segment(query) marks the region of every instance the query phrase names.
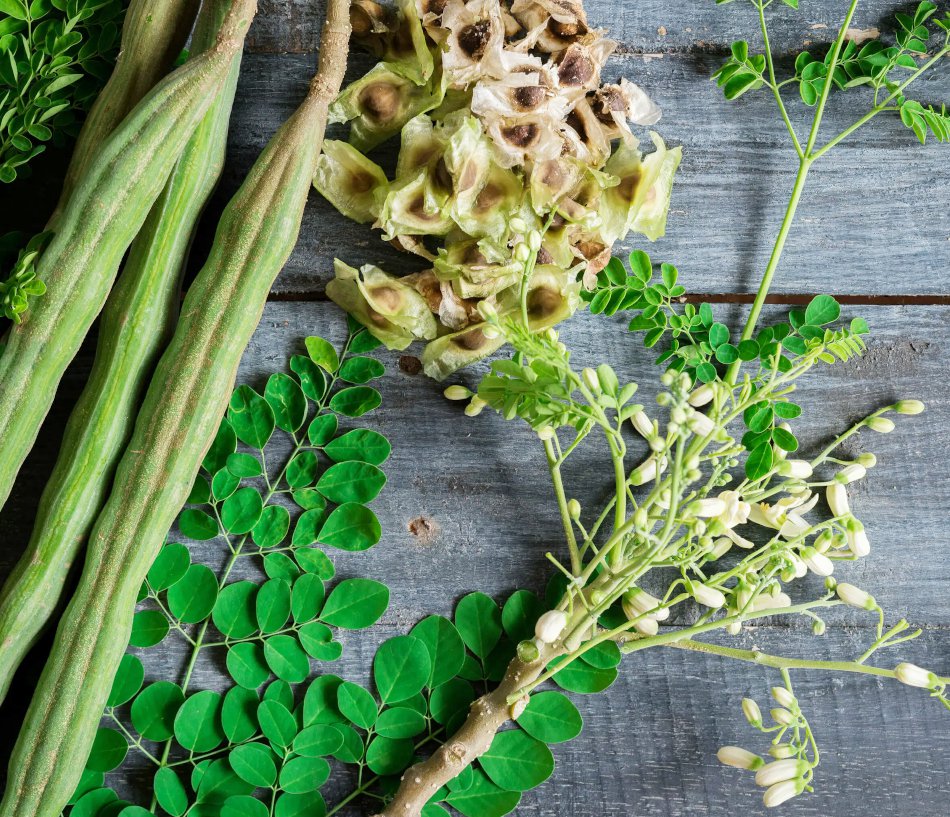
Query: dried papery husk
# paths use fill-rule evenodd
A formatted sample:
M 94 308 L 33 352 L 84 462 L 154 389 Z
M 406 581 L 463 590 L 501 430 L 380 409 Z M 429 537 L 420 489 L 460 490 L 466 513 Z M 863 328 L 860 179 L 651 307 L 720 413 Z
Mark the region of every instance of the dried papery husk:
M 643 126 L 650 126 L 660 121 L 662 111 L 639 86 L 622 77 L 619 84 L 605 84 L 592 93 L 590 104 L 599 120 L 607 126 L 609 132 L 612 125 L 615 129 L 615 137 L 627 139 L 630 132 L 628 121 Z
M 477 119 L 470 115 L 453 114 L 445 122 L 446 131 L 451 127 L 452 131 L 446 142 L 443 159 L 447 170 L 451 177 L 455 199 L 453 212 L 459 213 L 468 212 L 475 203 L 479 193 L 484 187 L 488 179 L 492 163 L 492 151 L 490 143 Z
M 409 178 L 413 178 L 421 171 L 429 169 L 442 157 L 445 147 L 444 140 L 437 138 L 434 121 L 427 114 L 420 114 L 407 122 L 400 133 L 400 147 L 395 172 L 396 182 Z
M 381 52 L 385 46 L 384 38 L 379 35 L 389 34 L 397 24 L 396 18 L 393 9 L 370 0 L 352 0 L 350 7 L 350 22 L 352 30 L 352 37 L 362 46 L 376 52 Z
M 528 185 L 532 207 L 538 214 L 548 212 L 581 181 L 585 167 L 577 160 L 569 156 L 564 156 L 559 158 L 533 162 L 528 177 Z
M 359 150 L 367 152 L 400 131 L 410 119 L 438 106 L 442 99 L 442 83 L 435 80 L 421 86 L 403 74 L 397 63 L 379 63 L 365 75 L 348 86 L 340 95 L 331 108 L 331 122 L 351 122 L 350 143 Z
M 433 201 L 433 187 L 430 171 L 422 170 L 415 177 L 402 182 L 395 182 L 388 187 L 382 198 L 379 217 L 376 226 L 383 230 L 385 240 L 404 235 L 437 236 L 446 235 L 455 225 L 446 212 L 444 202 Z
M 412 287 L 425 299 L 430 311 L 435 314 L 439 313 L 442 298 L 441 283 L 434 271 L 430 269 L 404 276 L 400 280 L 405 284 Z
M 442 15 L 449 0 L 414 0 L 415 11 L 429 37 L 436 43 L 442 43 L 449 34 L 442 26 Z
M 425 373 L 437 380 L 442 380 L 461 368 L 477 361 L 492 353 L 504 344 L 503 337 L 490 337 L 485 334 L 486 324 L 479 322 L 460 331 L 442 336 L 426 345 L 422 358 Z M 569 317 L 577 309 L 579 287 L 567 271 L 551 266 L 538 266 L 533 272 L 527 299 L 528 306 L 529 326 L 533 331 L 539 331 L 554 325 Z M 518 288 L 512 286 L 497 299 L 496 311 L 501 315 L 512 314 L 520 308 Z
M 389 183 L 382 169 L 350 144 L 336 140 L 326 140 L 323 153 L 319 158 L 313 186 L 342 214 L 360 223 L 374 222 L 378 217 L 380 192 L 386 189 Z
M 537 61 L 537 64 L 526 63 L 518 66 L 500 79 L 485 79 L 476 84 L 473 90 L 471 106 L 472 112 L 488 123 L 494 118 L 539 117 L 546 120 L 552 132 L 557 132 L 558 123 L 566 117 L 570 107 L 569 101 L 558 93 L 557 77 L 553 70 Z
M 435 260 L 436 256 L 425 244 L 423 240 L 417 236 L 404 235 L 406 236 L 395 236 L 387 242 L 399 250 L 420 256 L 430 262 Z
M 426 299 L 412 286 L 374 266 L 367 265 L 358 270 L 335 259 L 335 278 L 327 284 L 327 295 L 342 308 L 363 324 L 388 348 L 402 350 L 415 340 L 436 338 L 437 326 Z
M 601 71 L 607 59 L 616 48 L 616 42 L 605 38 L 599 38 L 590 44 L 574 43 L 556 56 L 555 66 L 558 78 L 558 86 L 562 94 L 573 100 L 582 99 L 588 91 L 596 89 L 600 84 Z
M 462 329 L 473 323 L 481 321 L 478 309 L 478 301 L 474 299 L 464 299 L 457 294 L 451 282 L 441 282 L 440 289 L 442 296 L 437 314 L 442 325 L 453 331 Z
M 511 6 L 511 14 L 528 33 L 527 38 L 533 47 L 548 53 L 557 53 L 590 34 L 583 4 L 577 0 L 514 0 Z
M 669 150 L 658 133 L 651 132 L 651 138 L 656 148 L 654 152 L 648 154 L 644 160 L 645 170 L 653 176 L 652 181 L 630 225 L 630 229 L 653 241 L 664 235 L 674 177 L 682 158 L 682 149 L 678 146 Z
M 586 98 L 578 101 L 567 117 L 561 129 L 563 139 L 569 153 L 588 166 L 602 167 L 611 155 L 612 148 L 610 131 L 595 114 Z
M 556 158 L 561 155 L 563 143 L 552 126 L 552 122 L 549 117 L 525 115 L 508 117 L 494 116 L 483 119 L 487 131 L 492 140 L 496 161 L 502 166 L 508 168 L 522 166 L 535 159 L 540 161 Z
M 448 87 L 461 88 L 468 86 L 484 76 L 498 76 L 500 69 L 500 56 L 504 42 L 505 27 L 497 0 L 449 0 L 444 9 L 441 19 L 441 26 L 448 31 L 443 44 L 442 67 Z
M 506 261 L 500 261 L 496 258 L 492 258 L 492 253 L 472 238 L 442 248 L 434 264 L 435 273 L 441 281 L 453 282 L 458 295 L 463 298 L 483 298 L 501 291 L 520 280 L 522 273 L 522 265 L 510 259 L 510 251 Z

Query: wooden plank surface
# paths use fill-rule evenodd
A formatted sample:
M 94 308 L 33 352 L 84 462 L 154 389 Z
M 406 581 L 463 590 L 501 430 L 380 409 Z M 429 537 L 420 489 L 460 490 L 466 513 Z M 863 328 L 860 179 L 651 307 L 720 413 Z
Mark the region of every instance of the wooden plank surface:
M 367 425 L 383 430 L 394 444 L 389 486 L 374 504 L 385 531 L 381 543 L 367 554 L 338 554 L 338 574 L 378 577 L 393 587 L 393 605 L 379 628 L 346 636 L 344 660 L 332 669 L 356 680 L 365 679 L 377 641 L 408 630 L 424 614 L 450 612 L 457 597 L 476 588 L 502 597 L 517 587 L 542 588 L 550 570 L 542 554 L 561 540 L 538 445 L 529 432 L 487 413 L 469 420 L 423 376 L 409 374 L 402 355 L 382 353 L 388 372 L 380 384 L 385 404 Z M 950 353 L 930 341 L 950 319 L 950 307 L 881 307 L 865 312 L 875 331 L 864 360 L 815 373 L 803 386 L 800 400 L 807 412 L 798 424 L 805 446 L 817 444 L 826 430 L 840 429 L 874 407 L 904 395 L 925 398 L 929 410 L 919 417 L 903 418 L 893 435 L 865 435 L 858 450 L 875 450 L 881 462 L 855 493 L 854 508 L 866 523 L 873 546 L 871 558 L 839 572 L 874 594 L 895 618 L 904 615 L 926 632 L 904 655 L 940 672 L 950 672 L 950 609 L 946 591 L 950 578 L 943 518 L 950 482 L 950 466 L 931 452 L 950 421 L 950 401 L 939 386 Z M 775 678 L 763 669 L 670 650 L 655 650 L 626 660 L 615 689 L 580 701 L 588 723 L 581 739 L 557 749 L 559 768 L 554 780 L 525 798 L 518 815 L 636 815 L 725 817 L 743 809 L 763 813 L 754 785 L 736 772 L 720 768 L 713 755 L 720 744 L 738 742 L 756 749 L 755 733 L 743 725 L 737 704 L 744 694 L 764 697 Z M 939 799 L 949 793 L 950 761 L 944 750 L 947 714 L 933 701 L 893 683 L 806 673 L 801 675 L 801 695 L 825 749 L 818 794 L 784 807 L 787 815 L 937 816 Z M 305 335 L 318 332 L 337 341 L 344 326 L 339 312 L 329 303 L 270 303 L 243 361 L 239 379 L 259 387 L 298 350 Z M 787 654 L 833 657 L 858 654 L 873 637 L 868 617 L 848 611 L 829 617 L 829 633 L 821 639 L 811 636 L 804 621 L 781 621 L 748 629 L 737 642 Z M 593 361 L 607 347 L 622 374 L 642 380 L 647 405 L 655 373 L 649 357 L 625 331 L 621 321 L 578 315 L 562 333 L 581 363 Z M 584 505 L 604 496 L 609 483 L 601 451 L 581 449 L 566 479 Z M 34 480 L 25 481 L 1 521 L 8 542 L 24 542 Z M 179 650 L 172 646 L 144 654 L 156 676 L 175 664 Z M 199 686 L 220 684 L 220 667 L 212 662 L 199 668 Z M 220 554 L 200 544 L 195 555 L 214 566 Z M 414 536 L 412 522 L 423 518 L 434 534 Z M 83 377 L 80 369 L 68 386 L 74 393 Z M 37 473 L 49 459 L 43 455 L 35 465 Z M 3 562 L 15 556 L 8 544 Z M 474 382 L 475 371 L 460 379 Z
M 385 355 L 384 405 L 373 422 L 394 441 L 389 486 L 374 506 L 383 523 L 384 539 L 370 554 L 338 557 L 339 574 L 378 576 L 393 587 L 393 606 L 377 629 L 348 636 L 340 674 L 364 680 L 376 642 L 407 630 L 423 614 L 450 611 L 457 596 L 474 589 L 503 595 L 518 586 L 541 588 L 549 570 L 542 553 L 559 542 L 559 530 L 538 448 L 530 433 L 486 414 L 473 421 L 442 399 L 439 387 L 399 365 L 399 355 Z M 794 175 L 793 155 L 771 103 L 763 94 L 727 104 L 708 78 L 734 38 L 756 40 L 752 10 L 738 3 L 587 0 L 590 22 L 609 27 L 621 44 L 606 76 L 628 76 L 649 91 L 665 110 L 658 131 L 685 149 L 666 236 L 648 251 L 678 265 L 688 290 L 730 298 L 755 290 Z M 879 465 L 854 493 L 854 505 L 872 537 L 872 557 L 841 573 L 873 593 L 890 612 L 925 628 L 924 636 L 902 652 L 911 660 L 950 674 L 950 543 L 945 524 L 950 472 L 944 453 L 950 425 L 950 401 L 943 386 L 950 353 L 938 343 L 950 318 L 950 306 L 854 306 L 873 326 L 871 346 L 863 361 L 815 373 L 801 389 L 807 413 L 799 425 L 806 446 L 882 403 L 908 396 L 925 399 L 929 412 L 902 421 L 891 436 L 866 435 L 860 444 L 879 454 Z M 739 699 L 749 693 L 763 701 L 774 678 L 758 668 L 668 649 L 628 659 L 613 690 L 579 702 L 588 722 L 580 739 L 557 748 L 555 778 L 524 798 L 517 814 L 535 817 L 715 817 L 766 813 L 748 776 L 719 766 L 714 751 L 725 742 L 763 749 L 739 715 Z M 778 293 L 834 292 L 869 298 L 916 296 L 935 303 L 950 301 L 950 191 L 946 146 L 914 147 L 912 135 L 893 121 L 874 123 L 814 171 L 774 289 Z M 919 692 L 881 681 L 803 673 L 797 687 L 824 750 L 815 793 L 778 810 L 789 817 L 937 817 L 946 814 L 950 783 L 946 712 Z M 324 0 L 263 0 L 250 39 L 233 119 L 226 175 L 203 223 L 192 261 L 197 264 L 210 243 L 215 218 L 267 139 L 300 98 L 313 67 Z M 242 363 L 240 380 L 260 385 L 311 332 L 338 338 L 343 326 L 336 309 L 320 301 L 335 254 L 352 263 L 377 262 L 396 272 L 418 267 L 382 244 L 367 227 L 349 224 L 313 193 L 299 245 L 275 288 L 275 296 L 289 301 L 271 303 Z M 0 575 L 6 575 L 25 542 L 39 490 L 56 454 L 61 427 L 88 371 L 93 345 L 88 343 L 73 366 L 31 461 L 1 517 Z M 788 654 L 834 657 L 859 653 L 871 638 L 867 617 L 848 611 L 829 618 L 829 634 L 816 640 L 799 621 L 766 623 L 744 632 L 737 641 Z M 564 331 L 584 363 L 608 353 L 626 375 L 643 380 L 647 403 L 656 372 L 620 322 L 580 315 Z M 783 53 L 827 42 L 846 5 L 840 0 L 814 0 L 797 12 L 778 6 L 772 28 L 773 45 Z M 17 227 L 40 227 L 55 193 L 56 162 L 29 186 L 0 190 L 0 207 Z M 578 455 L 568 475 L 581 502 L 592 504 L 608 490 L 600 451 Z M 42 644 L 3 711 L 7 723 L 16 723 L 41 664 Z M 897 6 L 890 0 L 869 0 L 855 17 L 855 28 L 878 27 Z M 924 102 L 950 98 L 950 63 L 919 91 Z M 852 120 L 837 102 L 826 115 L 826 132 L 832 135 Z M 148 654 L 153 671 L 176 657 L 171 647 Z M 219 667 L 199 667 L 200 685 L 215 686 Z M 420 518 L 435 532 L 424 538 L 410 532 Z M 350 67 L 354 77 L 371 63 L 360 57 Z M 735 319 L 740 307 L 726 306 L 722 314 Z

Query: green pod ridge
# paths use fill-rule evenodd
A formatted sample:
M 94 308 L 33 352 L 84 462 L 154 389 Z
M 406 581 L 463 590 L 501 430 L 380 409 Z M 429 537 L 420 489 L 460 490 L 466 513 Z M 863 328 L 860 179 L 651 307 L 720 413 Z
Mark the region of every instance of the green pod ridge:
M 87 383 L 68 421 L 57 462 L 42 496 L 29 545 L 0 592 L 0 702 L 4 699 L 13 675 L 58 606 L 68 574 L 105 499 L 118 459 L 131 433 L 137 407 L 160 354 L 170 338 L 177 316 L 180 280 L 193 230 L 203 207 L 213 191 L 224 163 L 229 118 L 241 60 L 236 54 L 224 88 L 189 142 L 130 250 L 129 257 L 102 313 L 95 360 Z M 228 5 L 228 0 L 216 0 L 204 7 L 191 45 L 195 54 L 211 46 L 221 13 Z
M 123 26 L 119 53 L 114 70 L 89 112 L 78 137 L 66 172 L 57 212 L 66 204 L 76 184 L 100 149 L 103 141 L 157 82 L 161 80 L 183 48 L 194 23 L 200 0 L 131 0 Z M 46 229 L 52 229 L 56 218 L 55 212 Z
M 71 361 L 111 289 L 123 255 L 141 227 L 183 149 L 228 76 L 232 55 L 239 49 L 256 5 L 255 0 L 235 0 L 214 46 L 169 75 L 146 96 L 106 140 L 57 221 L 57 232 L 37 263 L 37 275 L 46 282 L 47 292 L 23 322 L 10 329 L 6 348 L 0 358 L 0 506 L 6 500 L 22 461 L 34 442 L 66 366 Z
M 210 256 L 187 294 L 173 339 L 158 364 L 127 448 L 119 464 L 111 494 L 92 531 L 87 557 L 77 590 L 60 623 L 50 655 L 11 756 L 7 787 L 0 808 L 1 817 L 57 817 L 79 779 L 82 764 L 74 761 L 89 752 L 113 676 L 128 642 L 137 591 L 192 485 L 195 474 L 223 416 L 241 355 L 257 324 L 272 283 L 295 244 L 321 144 L 329 104 L 341 85 L 349 30 L 348 0 L 331 0 L 321 48 L 321 69 L 304 104 L 276 133 L 221 217 Z M 327 76 L 323 69 L 324 59 L 331 68 Z

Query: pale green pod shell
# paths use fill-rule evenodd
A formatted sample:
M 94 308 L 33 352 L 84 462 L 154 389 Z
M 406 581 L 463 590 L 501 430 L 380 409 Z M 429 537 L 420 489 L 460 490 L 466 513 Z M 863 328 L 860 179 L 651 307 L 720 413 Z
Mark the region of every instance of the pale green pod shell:
M 527 301 L 530 330 L 537 331 L 553 326 L 572 315 L 579 303 L 579 286 L 566 271 L 550 265 L 536 267 L 532 277 Z M 438 338 L 427 345 L 422 356 L 425 373 L 436 380 L 442 380 L 461 368 L 482 359 L 504 345 L 504 337 L 487 337 L 484 331 L 486 324 L 482 323 Z M 517 288 L 513 287 L 504 292 L 496 309 L 500 315 L 512 314 L 520 308 Z
M 363 77 L 347 86 L 331 107 L 331 122 L 351 122 L 350 142 L 359 150 L 366 152 L 400 131 L 412 118 L 437 106 L 441 101 L 443 93 L 441 81 L 433 81 L 423 86 L 419 86 L 402 74 L 396 66 L 380 62 Z
M 340 213 L 359 223 L 375 222 L 379 215 L 378 195 L 388 187 L 388 180 L 381 168 L 348 143 L 336 140 L 327 140 L 324 145 L 324 152 L 319 159 L 313 185 Z
M 664 235 L 674 176 L 682 158 L 682 147 L 667 149 L 662 139 L 656 133 L 650 133 L 657 150 L 645 158 L 644 165 L 652 171 L 656 167 L 652 182 L 630 228 L 653 241 Z
M 405 349 L 414 339 L 435 339 L 437 332 L 436 321 L 425 298 L 411 286 L 373 266 L 367 265 L 358 270 L 335 259 L 335 277 L 327 286 L 327 294 L 337 304 L 370 330 L 373 335 L 391 349 Z
M 440 200 L 432 175 L 427 169 L 419 172 L 415 178 L 389 185 L 382 198 L 377 225 L 384 231 L 384 240 L 390 240 L 399 235 L 445 235 L 454 227 L 453 222 L 445 211 L 445 199 Z
M 524 185 L 519 175 L 512 171 L 491 163 L 488 168 L 485 180 L 475 196 L 457 200 L 451 214 L 454 221 L 465 233 L 474 237 L 497 237 L 501 235 L 507 236 L 507 226 L 512 217 L 521 214 L 524 191 Z

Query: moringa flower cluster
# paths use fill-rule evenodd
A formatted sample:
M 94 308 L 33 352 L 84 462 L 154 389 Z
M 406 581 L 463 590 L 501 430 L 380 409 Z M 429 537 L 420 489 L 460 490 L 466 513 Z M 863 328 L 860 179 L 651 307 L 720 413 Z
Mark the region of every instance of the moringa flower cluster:
M 502 315 L 524 310 L 534 330 L 552 326 L 575 311 L 582 280 L 590 284 L 610 259 L 613 245 L 633 230 L 653 240 L 664 232 L 672 180 L 680 160 L 680 149 L 669 150 L 653 133 L 654 152 L 642 155 L 630 124 L 653 125 L 661 113 L 641 89 L 624 78 L 616 83 L 603 82 L 604 66 L 616 44 L 588 24 L 583 5 L 576 0 L 401 0 L 398 9 L 387 9 L 369 0 L 353 5 L 354 30 L 381 61 L 342 92 L 330 111 L 336 121 L 350 123 L 349 141 L 327 141 L 314 186 L 344 215 L 382 230 L 383 239 L 428 261 L 425 271 L 398 278 L 370 265 L 358 270 L 339 261 L 327 293 L 391 348 L 404 348 L 416 339 L 430 341 L 422 358 L 428 373 L 439 379 L 501 347 L 503 340 L 484 331 L 484 305 Z M 367 153 L 397 134 L 401 143 L 392 180 Z

